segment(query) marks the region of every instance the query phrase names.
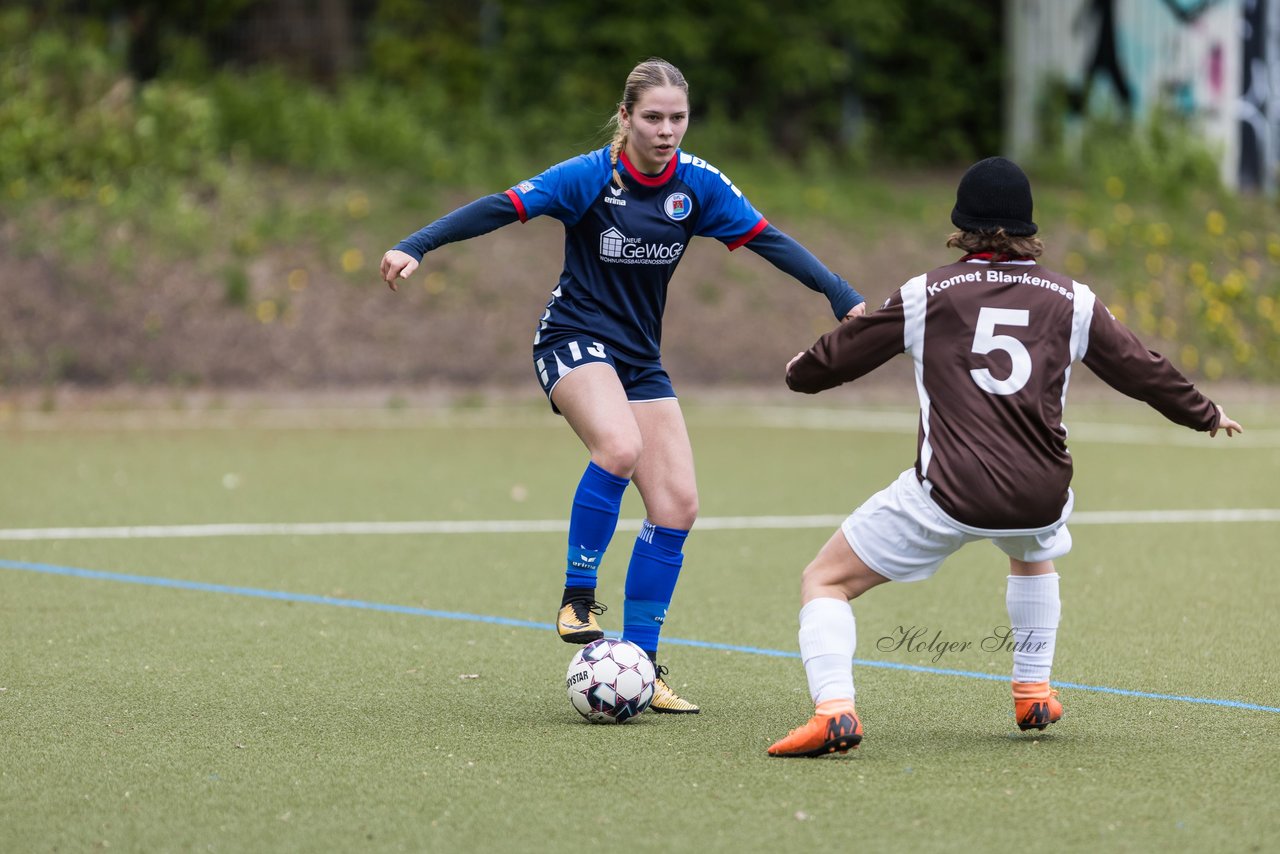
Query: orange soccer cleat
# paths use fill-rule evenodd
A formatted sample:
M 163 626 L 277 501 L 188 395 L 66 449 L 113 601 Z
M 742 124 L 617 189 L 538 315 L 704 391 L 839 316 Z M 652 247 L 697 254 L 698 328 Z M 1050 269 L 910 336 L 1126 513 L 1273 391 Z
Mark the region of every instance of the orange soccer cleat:
M 814 715 L 805 725 L 795 729 L 768 748 L 768 755 L 780 757 L 815 757 L 835 753 L 844 753 L 857 747 L 862 739 L 863 731 L 851 700 L 841 699 L 827 701 L 818 705 Z
M 1063 708 L 1057 697 L 1058 692 L 1050 688 L 1048 681 L 1033 683 L 1012 682 L 1012 691 L 1015 707 L 1015 716 L 1019 729 L 1024 731 L 1032 729 L 1043 730 L 1050 724 L 1059 721 L 1063 715 Z

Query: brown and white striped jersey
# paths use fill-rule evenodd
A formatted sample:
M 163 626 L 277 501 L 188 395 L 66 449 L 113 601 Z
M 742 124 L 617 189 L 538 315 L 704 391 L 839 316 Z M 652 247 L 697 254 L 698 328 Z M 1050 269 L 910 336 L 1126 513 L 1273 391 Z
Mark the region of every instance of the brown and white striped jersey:
M 909 280 L 876 312 L 848 321 L 819 339 L 788 371 L 787 384 L 795 391 L 814 393 L 857 379 L 904 351 L 912 357 L 920 408 L 916 475 L 936 505 L 960 525 L 982 532 L 1040 530 L 1058 524 L 1070 511 L 1072 466 L 1062 416 L 1073 362 L 1081 361 L 1114 389 L 1150 405 L 1171 421 L 1203 432 L 1218 426 L 1218 408 L 1162 355 L 1148 350 L 1085 285 L 1028 261 L 962 260 Z

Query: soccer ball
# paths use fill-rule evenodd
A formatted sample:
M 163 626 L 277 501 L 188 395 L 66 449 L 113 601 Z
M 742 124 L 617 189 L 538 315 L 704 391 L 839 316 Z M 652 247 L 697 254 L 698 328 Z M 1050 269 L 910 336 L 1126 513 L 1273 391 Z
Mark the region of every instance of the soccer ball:
M 585 646 L 574 655 L 566 674 L 566 688 L 573 707 L 591 723 L 622 723 L 638 715 L 647 709 L 654 695 L 655 669 L 647 654 L 633 643 L 611 638 L 602 638 Z

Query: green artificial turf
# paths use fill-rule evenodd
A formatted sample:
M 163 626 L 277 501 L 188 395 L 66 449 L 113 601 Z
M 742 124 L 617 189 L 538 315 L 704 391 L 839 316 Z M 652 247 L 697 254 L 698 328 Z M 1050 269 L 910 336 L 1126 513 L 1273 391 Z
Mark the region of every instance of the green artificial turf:
M 1280 523 L 1072 524 L 1076 547 L 1061 561 L 1063 612 L 1055 670 L 1067 716 L 1043 734 L 1021 735 L 1012 724 L 1007 653 L 983 651 L 980 641 L 1004 624 L 1004 561 L 989 544 L 967 545 L 928 583 L 881 587 L 858 601 L 857 689 L 867 739 L 857 752 L 818 760 L 770 760 L 763 749 L 811 712 L 795 641 L 799 571 L 832 531 L 822 526 L 695 531 L 663 638 L 673 685 L 705 708 L 700 716 L 644 716 L 627 726 L 588 726 L 569 706 L 561 680 L 573 651 L 550 631 L 562 580 L 563 532 L 0 540 L 0 851 L 551 850 L 574 849 L 964 851 L 1036 846 L 1061 850 L 1272 850 L 1280 841 L 1278 753 L 1280 692 L 1271 647 L 1280 582 L 1272 564 Z M 4 475 L 0 528 L 436 520 L 562 520 L 585 457 L 568 429 L 541 411 L 519 408 L 486 412 L 382 414 L 345 429 L 278 429 L 248 415 L 236 429 L 175 428 L 17 418 L 0 430 Z M 842 515 L 912 462 L 911 411 L 883 429 L 842 429 L 838 398 L 828 427 L 788 427 L 747 408 L 689 405 L 704 517 Z M 1077 512 L 1280 507 L 1280 425 L 1258 408 L 1246 436 L 1187 444 L 1145 407 L 1125 403 L 1083 410 L 1076 456 Z M 620 628 L 622 579 L 633 529 L 619 531 L 601 574 L 606 628 Z M 969 647 L 877 650 L 877 640 L 912 627 Z M 623 517 L 634 525 L 643 511 L 630 494 Z

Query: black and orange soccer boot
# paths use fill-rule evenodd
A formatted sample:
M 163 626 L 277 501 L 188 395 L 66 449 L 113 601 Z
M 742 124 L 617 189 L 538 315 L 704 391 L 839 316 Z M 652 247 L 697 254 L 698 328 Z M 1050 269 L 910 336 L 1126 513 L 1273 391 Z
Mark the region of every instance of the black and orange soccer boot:
M 858 747 L 863 737 L 863 730 L 852 700 L 838 699 L 820 703 L 811 719 L 801 727 L 791 730 L 789 734 L 769 747 L 767 751 L 770 756 L 781 757 L 819 757 L 834 753 L 845 753 Z
M 595 616 L 607 611 L 606 606 L 591 599 L 576 598 L 562 604 L 558 614 L 556 628 L 561 639 L 567 643 L 584 645 L 604 637 L 604 633 L 597 621 Z
M 1048 680 L 1042 682 L 1032 683 L 1012 682 L 1012 692 L 1015 708 L 1015 719 L 1020 730 L 1025 731 L 1033 729 L 1042 731 L 1049 725 L 1061 719 L 1063 715 L 1063 707 L 1057 698 L 1058 692 L 1050 687 Z

